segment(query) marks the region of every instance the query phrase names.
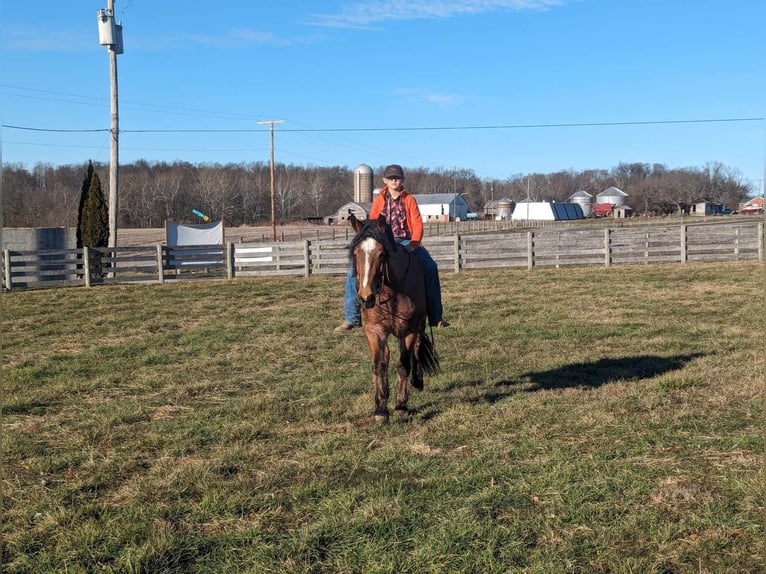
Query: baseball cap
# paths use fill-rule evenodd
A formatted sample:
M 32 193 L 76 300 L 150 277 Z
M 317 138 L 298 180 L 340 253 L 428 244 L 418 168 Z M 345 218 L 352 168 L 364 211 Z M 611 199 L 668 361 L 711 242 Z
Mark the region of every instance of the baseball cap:
M 384 178 L 397 177 L 400 179 L 404 179 L 404 173 L 402 167 L 393 163 L 385 168 L 383 176 Z

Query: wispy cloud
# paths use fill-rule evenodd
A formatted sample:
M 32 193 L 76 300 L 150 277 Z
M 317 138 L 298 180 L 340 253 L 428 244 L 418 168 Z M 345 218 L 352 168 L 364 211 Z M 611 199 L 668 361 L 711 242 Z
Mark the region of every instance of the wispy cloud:
M 563 4 L 564 0 L 379 0 L 371 2 L 354 1 L 344 4 L 338 13 L 314 14 L 307 24 L 318 26 L 341 28 L 370 28 L 381 22 L 400 20 L 439 19 L 501 11 L 542 10 Z
M 200 46 L 205 46 L 218 49 L 235 49 L 255 45 L 263 46 L 265 45 L 283 47 L 304 41 L 280 37 L 272 33 L 246 28 L 239 28 L 218 34 L 184 34 L 173 36 L 165 36 L 161 39 L 142 37 L 131 39 L 131 45 L 139 49 L 151 51 L 170 47 L 177 48 Z
M 155 51 L 197 46 L 204 46 L 222 49 L 232 49 L 246 47 L 252 45 L 282 47 L 311 42 L 311 38 L 284 38 L 272 33 L 246 28 L 239 28 L 216 34 L 189 34 L 165 35 L 161 37 L 133 34 L 134 30 L 124 36 L 126 49 L 135 50 Z M 98 37 L 95 28 L 70 31 L 31 26 L 8 26 L 0 32 L 0 45 L 4 50 L 26 52 L 87 52 L 98 48 Z
M 91 50 L 98 45 L 98 35 L 94 30 L 65 30 L 61 29 L 53 30 L 31 26 L 13 25 L 4 28 L 0 34 L 0 45 L 2 49 L 10 51 L 39 52 L 55 51 L 62 52 L 77 52 Z
M 420 88 L 400 88 L 394 92 L 401 96 L 416 100 L 435 104 L 441 107 L 446 107 L 459 104 L 463 102 L 463 96 L 456 94 L 452 94 L 440 93 Z

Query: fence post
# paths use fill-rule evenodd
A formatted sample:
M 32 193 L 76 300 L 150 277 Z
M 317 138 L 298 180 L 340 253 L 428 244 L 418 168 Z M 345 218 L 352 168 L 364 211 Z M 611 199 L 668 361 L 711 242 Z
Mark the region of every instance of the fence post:
M 608 227 L 604 229 L 604 243 L 605 263 L 605 267 L 609 267 L 611 264 L 611 229 Z
M 687 225 L 684 223 L 681 227 L 681 262 L 686 264 L 687 260 Z
M 532 270 L 534 266 L 534 231 L 527 231 L 527 266 L 528 270 Z
M 163 284 L 164 282 L 164 276 L 163 253 L 162 244 L 156 244 L 157 264 L 158 283 Z
M 645 263 L 648 264 L 649 262 L 649 249 L 650 233 L 648 227 L 646 230 L 645 228 L 644 241 L 644 249 L 645 247 L 644 255 Z
M 10 250 L 6 249 L 3 252 L 4 269 L 5 279 L 5 285 L 7 290 L 10 291 L 12 286 L 11 282 L 12 276 L 11 271 L 10 254 Z
M 227 279 L 232 279 L 234 276 L 234 246 L 232 242 L 225 243 L 225 263 L 226 267 Z
M 454 267 L 454 272 L 459 274 L 461 267 L 461 236 L 456 234 L 453 238 L 453 245 Z
M 89 249 L 86 245 L 81 249 L 83 249 L 83 275 L 86 287 L 91 287 L 91 277 L 90 264 Z
M 310 277 L 311 273 L 311 264 L 310 249 L 311 243 L 309 240 L 305 240 L 303 245 L 304 255 L 304 277 L 306 278 Z

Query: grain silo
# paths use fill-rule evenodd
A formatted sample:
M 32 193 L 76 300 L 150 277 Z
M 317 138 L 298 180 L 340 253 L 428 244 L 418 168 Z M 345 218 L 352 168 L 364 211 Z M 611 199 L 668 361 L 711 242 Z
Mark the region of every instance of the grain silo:
M 373 187 L 373 171 L 371 167 L 365 164 L 361 164 L 354 169 L 354 201 L 358 203 L 372 203 Z
M 594 199 L 592 195 L 586 191 L 582 190 L 579 190 L 571 196 L 568 200 L 568 202 L 577 204 L 581 207 L 584 217 L 588 217 L 592 212 L 593 205 Z
M 510 220 L 512 216 L 514 205 L 510 200 L 506 199 L 502 199 L 497 202 L 496 207 L 496 220 Z

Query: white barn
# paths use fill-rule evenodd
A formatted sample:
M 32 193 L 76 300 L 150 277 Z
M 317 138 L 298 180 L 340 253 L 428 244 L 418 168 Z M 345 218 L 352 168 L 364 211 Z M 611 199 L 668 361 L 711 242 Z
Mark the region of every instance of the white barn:
M 445 222 L 449 221 L 466 220 L 468 213 L 468 207 L 467 203 L 460 194 L 454 193 L 442 193 L 438 194 L 413 194 L 417 201 L 422 218 L 424 223 L 433 222 Z

